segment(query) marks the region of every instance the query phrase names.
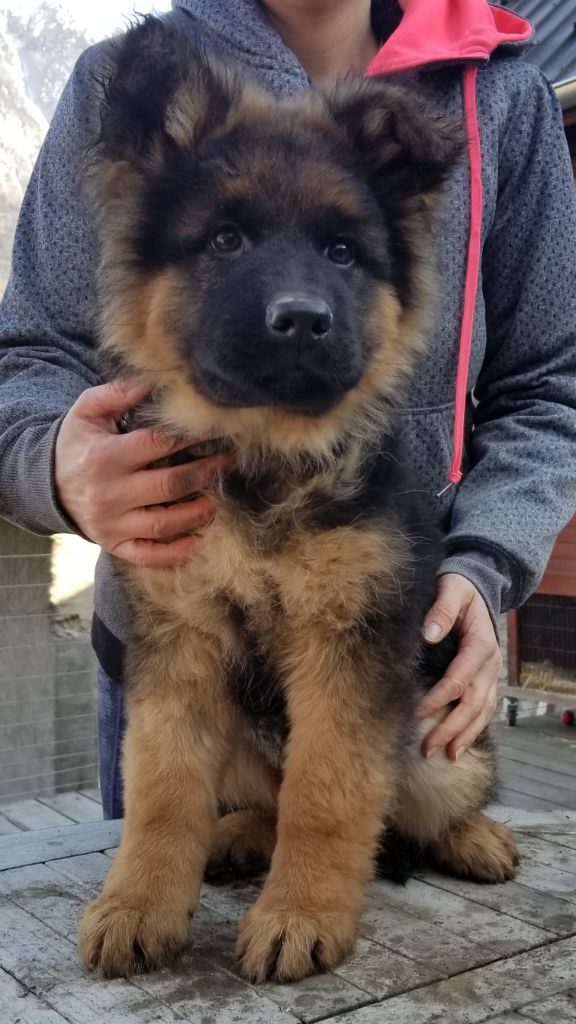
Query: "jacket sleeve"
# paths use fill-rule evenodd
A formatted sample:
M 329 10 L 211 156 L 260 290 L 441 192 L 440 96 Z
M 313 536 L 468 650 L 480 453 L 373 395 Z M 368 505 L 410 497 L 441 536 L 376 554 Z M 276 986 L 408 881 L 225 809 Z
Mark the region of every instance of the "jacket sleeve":
M 509 101 L 509 114 L 500 141 L 497 203 L 493 222 L 485 243 L 482 268 L 488 347 L 474 395 L 477 402 L 469 452 L 469 467 L 454 502 L 447 552 L 441 571 L 461 573 L 472 581 L 482 593 L 493 616 L 523 602 L 536 587 L 546 567 L 555 538 L 576 511 L 576 193 L 559 107 L 550 85 L 534 67 L 520 63 L 516 91 Z
M 0 514 L 18 525 L 37 533 L 70 532 L 74 529 L 58 506 L 54 485 L 54 448 L 60 421 L 83 390 L 100 382 L 94 346 L 94 281 L 97 252 L 82 181 L 86 155 L 97 131 L 97 104 L 92 69 L 99 61 L 99 47 L 92 47 L 80 59 L 64 91 L 39 156 L 23 202 L 15 238 L 11 275 L 0 309 Z

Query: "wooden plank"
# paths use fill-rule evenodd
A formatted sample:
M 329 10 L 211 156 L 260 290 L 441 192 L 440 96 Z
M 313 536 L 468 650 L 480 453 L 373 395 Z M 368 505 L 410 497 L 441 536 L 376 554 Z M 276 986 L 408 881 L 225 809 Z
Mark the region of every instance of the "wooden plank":
M 514 748 L 519 751 L 525 750 L 528 755 L 536 749 L 540 755 L 548 758 L 552 761 L 561 761 L 573 766 L 576 755 L 576 747 L 573 740 L 566 737 L 576 736 L 573 731 L 565 728 L 552 739 L 547 735 L 543 735 L 534 728 L 527 726 L 531 719 L 521 720 L 515 728 L 497 724 L 493 726 L 491 731 L 497 744 L 503 743 Z M 542 699 L 541 693 L 537 699 Z
M 76 942 L 77 929 L 82 907 L 95 892 L 87 886 L 64 879 L 48 865 L 33 865 L 9 870 L 0 874 L 0 893 L 27 912 L 74 943 Z
M 554 843 L 554 845 L 576 851 L 576 836 L 557 835 L 557 834 L 551 832 L 539 831 L 540 832 L 532 833 L 539 836 L 549 842 Z M 528 835 L 533 834 L 528 831 L 525 833 Z
M 550 807 L 549 801 L 539 799 L 535 797 L 520 793 L 514 790 L 499 786 L 498 789 L 498 796 L 507 806 L 521 809 L 547 811 Z
M 87 788 L 83 788 L 80 792 L 86 797 L 94 801 L 99 804 L 103 803 L 102 802 L 100 789 L 97 787 L 91 787 Z
M 389 998 L 397 993 L 420 987 L 440 978 L 440 972 L 420 962 L 413 960 L 377 943 L 360 936 L 356 941 L 353 952 L 339 968 L 335 971 L 335 975 L 352 983 L 379 999 Z M 294 1005 L 294 1012 L 298 1013 L 298 1006 Z
M 540 783 L 552 786 L 557 791 L 560 800 L 565 801 L 562 806 L 571 810 L 569 801 L 574 799 L 576 791 L 576 772 L 574 775 L 555 771 L 552 767 L 545 767 L 532 764 L 527 762 L 500 756 L 499 761 L 499 775 L 506 786 L 508 775 L 514 775 Z
M 377 961 L 382 966 L 382 949 L 374 944 L 374 948 L 365 952 L 365 961 L 361 966 L 352 964 L 349 979 L 325 975 L 299 983 L 288 999 L 285 986 L 267 986 L 267 996 L 280 1006 L 289 1009 L 296 1007 L 302 1021 L 308 1020 L 311 1012 L 327 1016 L 366 1003 L 369 999 L 363 987 L 353 983 L 355 978 L 369 978 L 370 963 L 374 974 Z M 238 898 L 235 902 L 233 913 L 217 914 L 204 906 L 194 915 L 191 956 L 205 958 L 216 971 L 222 968 L 237 974 L 237 966 L 234 953 L 237 917 L 252 903 L 259 893 L 257 888 L 241 883 L 234 887 Z M 90 895 L 97 892 L 110 865 L 110 859 L 98 852 L 51 862 L 49 868 L 76 884 L 86 887 Z M 404 977 L 421 978 L 423 983 L 437 976 L 433 973 L 413 968 L 410 975 L 407 965 L 394 962 L 398 978 L 404 965 Z M 226 904 L 226 887 L 218 890 L 221 896 L 220 907 Z M 134 983 L 141 987 L 148 987 L 137 978 Z M 200 974 L 205 973 L 205 965 L 201 965 Z
M 462 896 L 440 890 L 417 879 L 411 879 L 407 886 L 401 887 L 382 881 L 370 883 L 366 894 L 368 902 L 372 902 L 374 891 L 378 892 L 380 899 L 400 911 L 417 916 L 420 921 L 446 928 L 466 938 L 473 937 L 474 941 L 492 948 L 500 956 L 509 956 L 520 951 L 548 942 L 554 933 L 536 927 L 518 919 L 473 902 Z
M 499 763 L 502 758 L 511 761 L 518 762 L 524 765 L 534 765 L 565 776 L 569 779 L 576 779 L 576 757 L 571 754 L 563 760 L 559 758 L 553 760 L 547 756 L 540 753 L 539 748 L 524 750 L 520 750 L 511 744 L 498 743 L 497 749 Z
M 533 862 L 529 857 L 522 861 L 517 877 L 518 882 L 537 891 L 543 892 L 576 904 L 576 874 L 549 867 L 541 863 Z
M 403 956 L 420 963 L 443 977 L 494 959 L 499 955 L 493 949 L 455 933 L 452 927 L 444 928 L 430 923 L 424 930 L 418 917 L 411 913 L 400 912 L 386 902 L 377 885 L 370 888 L 370 899 L 366 901 L 359 928 L 360 936 Z M 202 895 L 203 904 L 229 918 L 236 919 L 247 910 L 257 897 L 258 889 L 254 886 L 234 885 L 230 887 L 204 887 Z
M 528 857 L 531 861 L 569 873 L 576 874 L 576 851 L 557 845 L 553 842 L 549 842 L 545 837 L 525 835 L 522 839 L 522 852 L 524 857 Z
M 256 989 L 230 973 L 219 968 L 192 950 L 181 957 L 170 969 L 141 976 L 136 982 L 150 1009 L 150 1021 L 156 1021 L 155 1007 L 168 1004 L 173 1012 L 188 1024 L 244 1024 L 297 1024 L 298 1019 L 287 1008 L 277 1005 L 263 986 Z M 359 999 L 352 1002 L 352 1007 L 366 1003 L 368 996 L 357 991 Z M 123 1017 L 122 1024 L 131 1024 L 132 1019 Z M 285 993 L 284 1005 L 290 1001 Z
M 568 810 L 555 810 L 544 813 L 538 811 L 522 810 L 495 803 L 491 803 L 487 808 L 485 812 L 489 817 L 507 824 L 513 829 L 523 831 L 532 831 L 536 833 L 541 830 L 551 833 L 563 834 L 576 836 L 576 812 Z
M 521 686 L 517 683 L 498 683 L 498 697 L 515 697 L 519 700 L 524 700 L 532 702 L 543 702 L 555 705 L 558 709 L 571 708 L 576 704 L 576 697 L 565 692 L 546 689 L 538 689 Z M 522 719 L 518 719 L 518 724 L 514 727 L 507 726 L 511 731 L 516 732 L 522 728 Z
M 45 1000 L 73 1024 L 100 1024 L 104 1020 L 109 1024 L 124 1024 L 128 1021 L 141 1024 L 159 1021 L 163 1024 L 176 1024 L 182 1018 L 160 1001 L 152 1007 L 148 995 L 124 980 L 105 983 L 88 974 L 80 967 L 74 944 L 8 900 L 4 900 L 2 907 L 2 939 L 0 947 L 0 965 L 39 998 Z
M 290 986 L 268 983 L 256 990 L 263 993 L 281 1008 L 294 1014 L 305 1023 L 364 1005 L 373 998 L 367 989 L 333 974 L 312 976 Z M 195 915 L 192 932 L 192 950 L 212 964 L 217 964 L 237 977 L 238 969 L 234 951 L 237 925 L 236 915 L 229 918 L 224 917 L 201 904 Z M 381 947 L 372 949 L 370 963 L 374 964 L 377 954 L 381 954 Z
M 121 828 L 121 821 L 88 823 L 82 826 L 71 825 L 66 827 L 46 829 L 38 832 L 28 832 L 0 838 L 0 870 L 54 860 L 67 856 L 101 851 L 118 844 Z
M 529 796 L 501 786 L 498 786 L 497 795 L 506 806 L 526 810 L 537 810 L 545 812 L 550 808 L 549 801 L 539 800 L 535 797 Z
M 539 1024 L 573 1024 L 576 1020 L 576 998 L 574 992 L 556 995 L 537 1004 L 533 1004 L 523 1007 L 520 1012 L 520 1020 L 516 1024 L 528 1024 L 529 1020 Z
M 559 745 L 555 755 L 550 752 L 548 747 L 542 747 L 529 737 L 527 744 L 524 739 L 520 745 L 512 742 L 501 745 L 497 740 L 497 758 L 499 763 L 501 758 L 508 758 L 518 764 L 520 773 L 526 765 L 534 765 L 563 775 L 567 778 L 573 780 L 576 764 L 576 750 Z M 521 725 L 516 727 L 521 730 Z
M 0 1019 L 3 1024 L 66 1024 L 65 1019 L 38 999 L 4 971 L 0 968 Z
M 446 977 L 489 962 L 497 958 L 497 951 L 456 933 L 452 929 L 430 924 L 423 928 L 420 920 L 411 913 L 401 912 L 387 904 L 373 886 L 370 900 L 366 905 L 360 921 L 360 934 L 410 958 L 425 964 Z
M 102 821 L 102 807 L 98 804 L 80 792 L 72 791 L 38 799 L 41 803 L 65 815 L 73 821 L 79 823 Z
M 0 876 L 0 891 L 10 894 L 10 900 L 75 944 L 78 920 L 84 903 L 99 890 L 103 876 L 110 865 L 109 859 L 100 854 L 89 854 L 54 862 L 49 865 L 36 865 L 4 872 Z M 276 1007 L 264 1000 L 246 994 L 247 985 L 235 979 L 222 978 L 222 969 L 217 961 L 223 951 L 218 949 L 214 958 L 214 932 L 196 920 L 193 953 L 187 956 L 188 971 L 194 965 L 194 990 L 201 979 L 206 980 L 208 966 L 205 960 L 209 959 L 214 982 L 230 999 L 229 1012 L 246 1009 L 246 1020 L 254 1020 L 265 1024 L 269 1020 L 284 1024 L 294 1020 L 277 1014 Z M 177 966 L 170 971 L 170 986 L 164 981 L 160 987 L 154 976 L 132 979 L 131 983 L 137 987 L 167 1001 L 172 1007 L 175 999 L 183 1008 L 183 974 L 187 968 Z M 329 1008 L 329 1013 L 366 1002 L 365 995 L 345 984 L 345 998 L 333 999 Z M 231 967 L 234 967 L 234 929 L 227 924 L 227 949 Z M 197 1020 L 196 1013 L 207 1012 L 203 1002 L 194 997 L 192 1005 L 185 1010 L 191 1014 L 190 1019 Z M 222 1013 L 227 1009 L 225 999 L 221 995 Z M 235 1019 L 223 1016 L 222 1020 Z
M 111 865 L 110 859 L 101 853 L 88 853 L 55 860 L 50 862 L 50 868 L 65 877 L 81 884 L 89 886 L 93 889 L 101 885 Z
M 500 1015 L 488 1018 L 489 1024 L 527 1024 L 526 1019 L 521 1017 L 518 1013 L 514 1012 L 509 1014 Z
M 498 773 L 505 787 L 510 790 L 533 796 L 542 801 L 547 801 L 555 807 L 566 808 L 576 811 L 576 794 L 568 789 L 559 787 L 550 780 L 538 781 L 531 777 L 537 769 L 523 771 L 521 765 L 518 771 L 512 771 L 503 766 Z
M 509 882 L 504 885 L 490 886 L 459 880 L 432 872 L 427 872 L 423 880 L 442 890 L 462 896 L 468 900 L 536 925 L 559 936 L 567 936 L 576 934 L 576 908 L 569 902 L 546 893 L 541 892 L 516 882 Z
M 0 812 L 0 837 L 21 832 L 24 828 L 12 822 L 2 814 Z
M 569 938 L 463 974 L 390 999 L 385 1002 L 334 1018 L 325 1024 L 438 1024 L 479 1024 L 531 1002 L 570 989 L 576 970 L 576 938 Z
M 72 819 L 63 813 L 46 806 L 35 799 L 24 799 L 22 800 L 2 804 L 2 812 L 10 821 L 24 829 L 42 829 L 69 825 Z
M 387 959 L 387 952 L 376 942 L 358 939 L 357 951 L 347 963 L 334 974 L 318 975 L 303 980 L 295 985 L 286 986 L 269 983 L 265 986 L 266 993 L 280 1005 L 287 1008 L 304 1022 L 321 1019 L 346 1010 L 354 999 L 358 1006 L 368 1002 L 381 991 L 394 985 L 392 978 L 385 980 L 383 966 L 387 961 L 398 973 L 398 977 L 414 980 L 416 985 L 421 977 L 422 983 L 440 975 L 425 965 L 410 964 L 405 957 Z M 255 901 L 260 893 L 258 886 L 243 883 L 233 883 L 228 886 L 204 886 L 201 896 L 202 914 L 211 914 L 211 921 L 195 915 L 196 941 L 202 941 L 203 932 L 210 937 L 212 948 L 217 940 L 219 961 L 232 971 L 238 970 L 233 953 L 234 940 L 227 939 L 224 946 L 221 933 L 218 940 L 213 918 L 216 914 L 229 928 L 232 921 L 235 929 L 238 920 Z
M 79 965 L 74 944 L 9 901 L 2 908 L 4 942 L 0 949 L 0 963 L 24 985 L 49 1002 L 72 1024 L 133 1024 L 174 1024 L 181 1021 L 218 1020 L 219 1024 L 232 1024 L 237 1021 L 249 1021 L 255 1024 L 295 1024 L 295 1018 L 244 982 L 209 963 L 196 953 L 186 954 L 172 970 L 143 976 L 130 980 L 104 981 L 88 974 Z M 364 994 L 359 993 L 361 1003 L 366 1001 Z

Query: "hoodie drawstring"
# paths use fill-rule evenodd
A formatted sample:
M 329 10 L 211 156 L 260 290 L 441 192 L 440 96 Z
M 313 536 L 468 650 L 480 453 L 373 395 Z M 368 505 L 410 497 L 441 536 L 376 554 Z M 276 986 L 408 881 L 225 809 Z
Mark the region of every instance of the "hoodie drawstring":
M 457 485 L 462 480 L 462 471 L 469 367 L 471 354 L 474 319 L 480 266 L 483 200 L 481 147 L 479 132 L 476 95 L 476 84 L 478 68 L 475 64 L 467 68 L 464 75 L 464 103 L 468 150 L 470 186 L 469 232 L 463 309 L 460 334 L 456 382 L 452 461 L 448 478 L 451 484 Z

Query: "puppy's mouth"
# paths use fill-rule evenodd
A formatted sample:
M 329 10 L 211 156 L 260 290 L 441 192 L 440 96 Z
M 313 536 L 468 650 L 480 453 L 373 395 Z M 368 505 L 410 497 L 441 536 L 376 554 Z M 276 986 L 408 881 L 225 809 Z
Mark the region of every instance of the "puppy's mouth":
M 344 379 L 336 379 L 323 374 L 315 374 L 307 370 L 296 369 L 285 375 L 265 374 L 248 381 L 232 381 L 212 370 L 202 369 L 195 374 L 196 382 L 201 391 L 213 402 L 231 408 L 270 408 L 305 416 L 319 416 L 330 411 L 359 380 L 360 374 L 350 374 Z

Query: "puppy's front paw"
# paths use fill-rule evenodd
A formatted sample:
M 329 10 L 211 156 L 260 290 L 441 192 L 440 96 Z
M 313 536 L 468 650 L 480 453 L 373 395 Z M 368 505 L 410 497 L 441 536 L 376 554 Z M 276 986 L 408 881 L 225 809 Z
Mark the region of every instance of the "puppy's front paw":
M 107 895 L 103 893 L 88 906 L 81 922 L 79 934 L 79 949 L 81 957 L 87 967 L 107 978 L 122 977 L 160 967 L 172 961 L 187 943 L 189 931 L 189 917 L 185 910 L 174 911 L 162 904 L 157 905 L 130 895 L 119 893 Z
M 296 981 L 312 974 L 329 971 L 339 964 L 352 949 L 356 930 L 356 917 L 345 913 L 329 912 L 305 912 L 298 909 L 266 906 L 263 900 L 259 900 L 243 919 L 240 926 L 236 950 L 244 974 L 253 982 L 262 982 L 271 979 L 281 982 Z

